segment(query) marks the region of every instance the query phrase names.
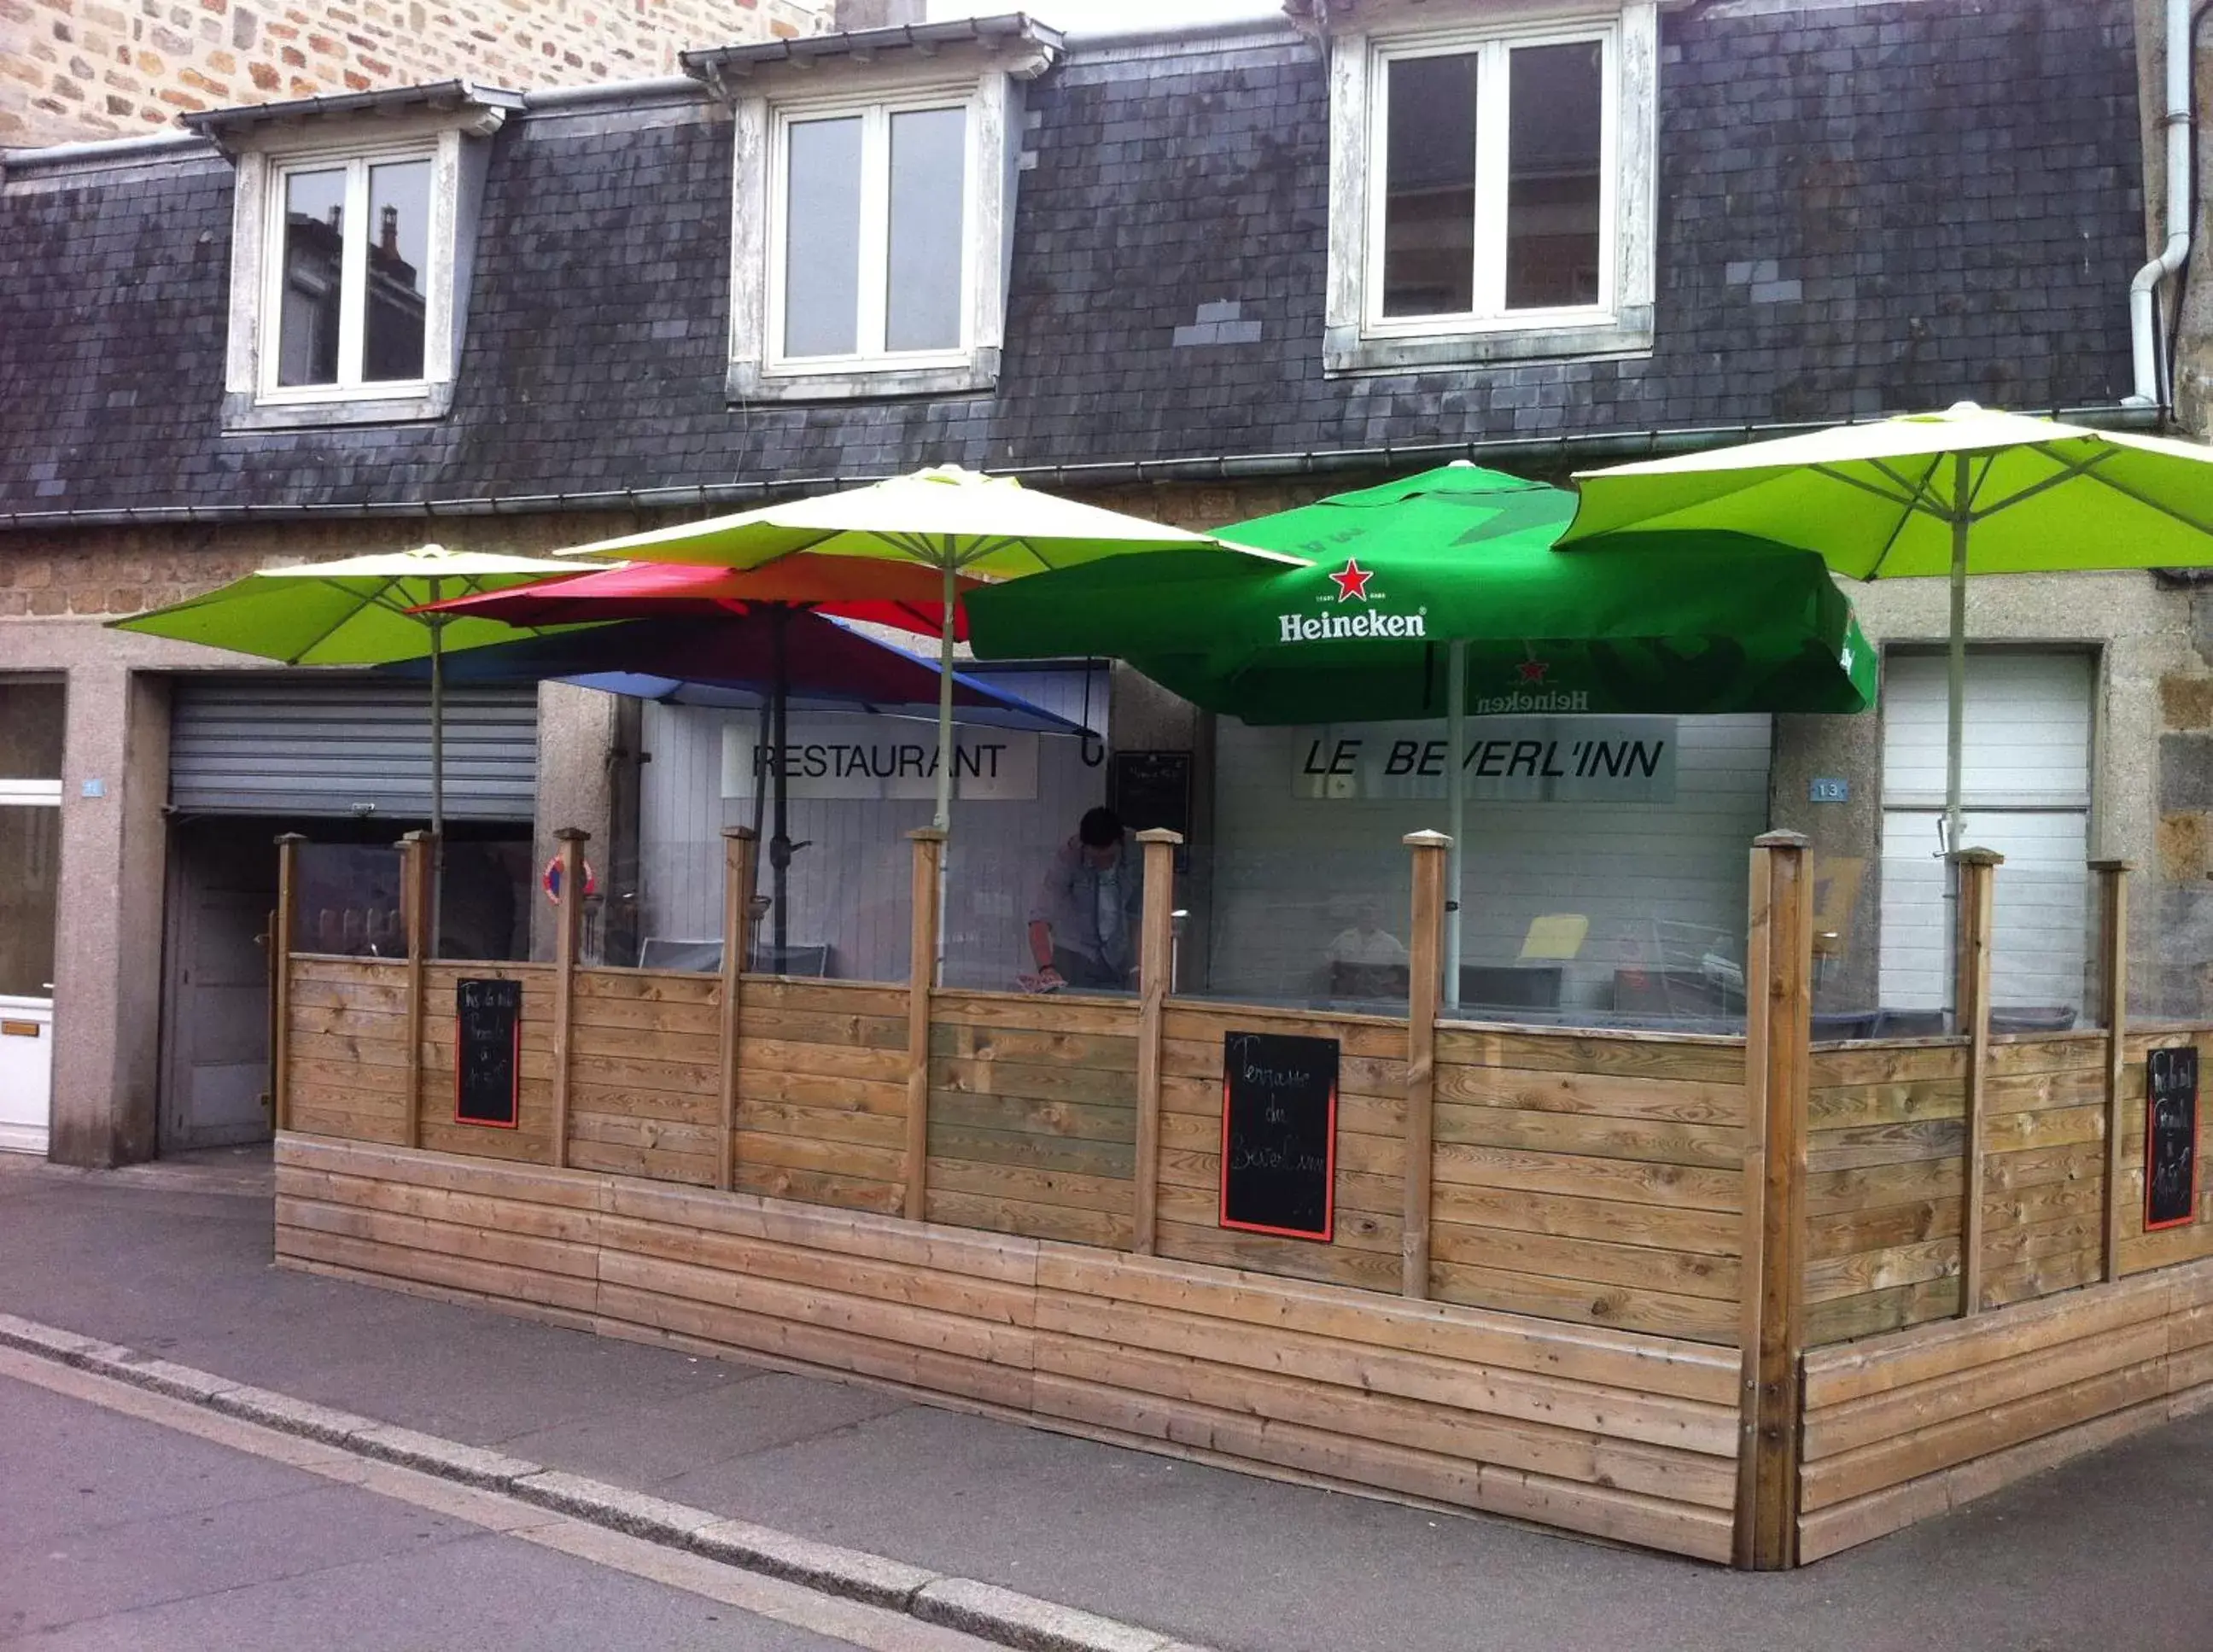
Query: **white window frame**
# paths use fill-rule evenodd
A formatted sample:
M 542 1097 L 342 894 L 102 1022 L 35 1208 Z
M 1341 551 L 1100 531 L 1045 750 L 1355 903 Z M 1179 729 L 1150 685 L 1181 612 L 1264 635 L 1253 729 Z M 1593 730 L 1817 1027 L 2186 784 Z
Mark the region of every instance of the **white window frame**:
M 440 270 L 436 147 L 418 144 L 284 157 L 271 164 L 264 192 L 265 201 L 264 290 L 260 294 L 258 401 L 265 405 L 307 404 L 424 397 L 431 387 L 432 309 L 450 304 L 451 259 Z M 369 222 L 369 170 L 372 166 L 426 161 L 433 169 L 424 281 L 425 308 L 424 373 L 412 380 L 364 381 L 368 247 L 375 227 Z M 286 185 L 295 174 L 342 170 L 346 177 L 343 222 L 348 227 L 342 253 L 338 375 L 335 383 L 285 387 L 279 384 L 285 277 Z
M 778 377 L 964 368 L 969 359 L 973 332 L 973 290 L 977 259 L 971 232 L 976 216 L 976 134 L 978 125 L 973 82 L 884 98 L 796 101 L 776 104 L 770 166 L 764 374 Z M 894 352 L 884 345 L 888 314 L 890 129 L 893 114 L 954 109 L 962 113 L 964 131 L 958 340 L 951 347 Z M 789 132 L 796 124 L 853 118 L 862 120 L 857 308 L 855 351 L 845 354 L 793 357 L 784 353 L 788 259 Z
M 1652 347 L 1656 182 L 1656 0 L 1625 0 L 1613 7 L 1565 9 L 1528 3 L 1480 23 L 1339 34 L 1332 41 L 1329 283 L 1326 309 L 1325 370 L 1333 374 L 1401 371 L 1502 361 L 1643 353 Z M 1600 302 L 1588 306 L 1508 310 L 1504 295 L 1508 247 L 1503 219 L 1509 184 L 1509 55 L 1513 49 L 1596 40 L 1603 45 Z M 1387 317 L 1382 314 L 1388 83 L 1391 64 L 1418 57 L 1478 57 L 1475 308 L 1466 314 Z
M 731 223 L 731 295 L 726 394 L 730 405 L 987 393 L 997 382 L 1003 351 L 1026 82 L 1051 64 L 1054 52 L 1041 46 L 989 52 L 949 46 L 930 55 L 887 52 L 869 60 L 826 58 L 802 69 L 788 64 L 756 65 L 756 72 L 716 82 L 732 106 L 735 149 Z M 961 333 L 957 349 L 893 352 L 881 350 L 882 308 L 866 298 L 885 278 L 888 167 L 864 165 L 863 259 L 863 314 L 877 317 L 850 356 L 791 357 L 783 354 L 784 204 L 788 128 L 802 119 L 858 115 L 883 135 L 874 142 L 887 147 L 891 113 L 957 106 L 966 110 Z

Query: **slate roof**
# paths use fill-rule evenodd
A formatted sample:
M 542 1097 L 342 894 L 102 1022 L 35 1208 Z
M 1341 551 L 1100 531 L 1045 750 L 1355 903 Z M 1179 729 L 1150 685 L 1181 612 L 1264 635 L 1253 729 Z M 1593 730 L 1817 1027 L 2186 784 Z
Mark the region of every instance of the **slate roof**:
M 2130 388 L 2125 285 L 2143 247 L 2135 57 L 2127 0 L 1976 0 L 1875 5 L 1830 3 L 1797 12 L 1670 14 L 1663 18 L 1658 339 L 1651 357 L 1329 380 L 1321 372 L 1327 95 L 1317 48 L 1288 35 L 1233 48 L 1197 40 L 1180 58 L 1076 51 L 1029 91 L 1034 168 L 1021 175 L 1002 385 L 986 398 L 731 409 L 723 399 L 731 154 L 729 121 L 708 107 L 552 111 L 515 117 L 494 139 L 466 342 L 452 414 L 435 425 L 224 436 L 220 430 L 231 169 L 212 155 L 160 156 L 98 174 L 28 173 L 0 196 L 0 513 L 452 499 L 883 472 L 944 460 L 999 467 L 1840 418 L 1969 398 L 2021 407 L 2112 404 Z

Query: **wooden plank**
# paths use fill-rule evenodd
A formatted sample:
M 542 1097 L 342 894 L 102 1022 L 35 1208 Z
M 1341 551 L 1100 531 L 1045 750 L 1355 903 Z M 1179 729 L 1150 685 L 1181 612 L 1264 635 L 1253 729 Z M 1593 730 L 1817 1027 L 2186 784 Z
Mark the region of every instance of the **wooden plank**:
M 1436 1108 L 1435 1137 L 1440 1145 L 1465 1145 L 1537 1150 L 1739 1171 L 1741 1166 L 1742 1129 L 1736 1125 L 1706 1125 L 1561 1113 L 1524 1113 L 1500 1108 L 1451 1105 Z
M 740 1107 L 743 1019 L 742 975 L 752 931 L 751 904 L 753 892 L 757 834 L 748 826 L 724 827 L 724 879 L 719 1003 L 719 1137 L 715 1148 L 716 1187 L 728 1191 L 736 1185 L 736 1133 Z
M 1667 1033 L 1568 1033 L 1532 1028 L 1478 1030 L 1445 1024 L 1438 1031 L 1437 1058 L 1441 1064 L 1515 1069 L 1736 1086 L 1743 1082 L 1742 1039 Z
M 1445 1405 L 1600 1436 L 1613 1436 L 1720 1458 L 1733 1458 L 1735 1448 L 1735 1416 L 1727 1408 L 1673 1398 L 1628 1392 L 1594 1383 L 1468 1364 L 1430 1355 L 1402 1352 L 1289 1331 L 1272 1330 L 1162 1308 L 1133 1314 L 1102 1298 L 1047 1291 L 1036 1297 L 1035 1323 L 1041 1331 L 1303 1379 L 1310 1382 Z
M 1613 1285 L 1598 1285 L 1510 1270 L 1440 1260 L 1432 1265 L 1433 1287 L 1438 1300 L 1513 1314 L 1728 1346 L 1735 1344 L 1739 1311 L 1735 1301 Z
M 581 951 L 582 922 L 585 895 L 584 846 L 590 835 L 581 828 L 566 826 L 555 828 L 563 899 L 556 911 L 555 965 L 553 985 L 552 1098 L 550 1131 L 555 1167 L 566 1166 L 575 1038 L 573 1015 L 576 972 Z
M 1058 1169 L 1130 1183 L 1134 1176 L 1135 1155 L 1132 1144 L 1071 1138 L 1052 1134 L 962 1127 L 934 1118 L 928 1135 L 932 1161 L 959 1161 L 978 1164 Z M 1128 1205 L 1132 1189 L 1124 1186 L 1122 1202 Z
M 1137 1094 L 1135 1075 L 1068 1066 L 1038 1065 L 1001 1060 L 975 1061 L 952 1057 L 927 1059 L 930 1088 L 983 1095 L 1006 1094 L 1134 1109 Z
M 1433 1221 L 1571 1239 L 1601 1240 L 1613 1244 L 1686 1252 L 1710 1258 L 1736 1258 L 1742 1241 L 1740 1217 L 1731 1212 L 1563 1195 L 1533 1190 L 1496 1190 L 1440 1180 L 1434 1193 Z
M 1498 1190 L 1584 1195 L 1634 1204 L 1732 1213 L 1743 1208 L 1743 1185 L 1737 1171 L 1668 1162 L 1614 1159 L 1572 1151 L 1488 1148 L 1442 1143 L 1435 1151 L 1436 1180 Z
M 1056 1136 L 1073 1139 L 1133 1144 L 1137 1136 L 1137 1115 L 1133 1109 L 1077 1104 L 1020 1095 L 985 1094 L 933 1089 L 931 1096 L 932 1124 L 938 1122 L 983 1129 Z
M 307 840 L 303 834 L 289 832 L 278 835 L 278 883 L 273 937 L 271 942 L 272 1002 L 270 1013 L 272 1043 L 271 1067 L 272 1129 L 279 1134 L 290 1127 L 291 1063 L 290 1045 L 294 1015 L 290 997 L 300 966 L 292 954 L 298 899 L 298 847 Z
M 740 1069 L 739 1094 L 741 1110 L 757 1105 L 787 1105 L 844 1112 L 863 1112 L 904 1119 L 906 1105 L 905 1083 L 767 1070 L 747 1064 Z
M 1103 1071 L 1137 1072 L 1139 1038 L 1066 1033 L 1045 1028 L 1005 1027 L 948 1021 L 942 1003 L 933 1006 L 931 1050 L 932 1058 L 962 1058 L 985 1061 L 1003 1059 L 1037 1065 L 1064 1065 Z M 904 1047 L 904 1021 L 897 1025 L 898 1042 Z
M 948 1186 L 930 1191 L 928 1210 L 929 1220 L 1025 1236 L 1112 1249 L 1126 1249 L 1131 1235 L 1127 1211 L 1103 1211 L 1014 1198 L 994 1192 L 976 1193 Z
M 1132 1001 L 1093 997 L 1062 991 L 1044 997 L 1026 994 L 966 991 L 941 991 L 934 995 L 935 1019 L 942 1024 L 1082 1037 L 1135 1039 L 1138 1006 Z
M 1960 1314 L 1974 1315 L 1981 1308 L 1984 1262 L 1983 1188 L 1990 1125 L 1984 1094 L 1991 1062 L 1990 984 L 1994 872 L 2003 858 L 1994 851 L 1970 848 L 1951 856 L 1957 869 L 1960 958 L 1954 1002 L 1959 1007 L 1960 1029 L 1969 1039 L 1961 1150 L 1963 1165 Z
M 1159 1224 L 1159 1254 L 1163 1257 L 1380 1291 L 1399 1292 L 1403 1283 L 1403 1257 L 1395 1251 L 1371 1250 L 1344 1245 L 1324 1245 L 1171 1221 L 1164 1215 Z
M 1190 1000 L 1170 999 L 1164 1010 L 1163 1039 L 1170 1044 L 1205 1045 L 1212 1053 L 1214 1077 L 1219 1078 L 1222 1040 L 1224 1033 L 1241 1030 L 1276 1032 L 1337 1039 L 1344 1056 L 1355 1058 L 1404 1059 L 1407 1050 L 1405 1019 L 1285 1009 L 1262 1006 L 1220 1006 L 1202 1004 Z M 1124 1031 L 1134 1031 L 1133 1022 L 1125 1021 Z
M 951 1192 L 1021 1200 L 1027 1203 L 1105 1212 L 1126 1219 L 1131 1204 L 1129 1179 L 1087 1174 L 1081 1172 L 951 1158 L 932 1154 L 931 1181 Z
M 903 1149 L 905 1137 L 903 1112 L 883 1113 L 859 1110 L 802 1107 L 780 1104 L 747 1102 L 741 1110 L 738 1130 L 829 1142 L 848 1142 L 888 1149 Z
M 801 1074 L 828 1078 L 849 1078 L 907 1085 L 916 1070 L 905 1050 L 881 1050 L 811 1043 L 798 1043 L 750 1036 L 755 1023 L 750 1011 L 742 1011 L 745 1017 L 740 1045 L 741 1061 L 743 1070 Z M 921 1067 L 926 1082 L 927 1063 Z
M 1413 851 L 1407 1042 L 1406 1122 L 1405 1126 L 1402 1294 L 1410 1298 L 1423 1298 L 1430 1292 L 1431 1222 L 1436 1082 L 1436 1031 L 1441 997 L 1445 859 L 1452 840 L 1439 832 L 1423 831 L 1407 834 L 1401 841 Z
M 2106 1026 L 2100 1072 L 2104 1089 L 2106 1162 L 2102 1189 L 2101 1277 L 2109 1283 L 2119 1279 L 2128 1209 L 2124 1204 L 2125 1164 L 2122 1134 L 2127 1023 L 2128 876 L 2134 868 L 2127 860 L 2103 859 L 2089 863 L 2099 886 L 2100 926 L 2098 961 Z
M 903 1169 L 905 1214 L 911 1220 L 922 1220 L 926 1209 L 930 1121 L 931 992 L 938 978 L 938 919 L 946 832 L 941 826 L 911 831 L 911 855 L 910 967 L 907 996 L 905 1153 Z
M 784 1011 L 894 1019 L 904 1027 L 908 1012 L 906 988 L 849 982 L 789 979 L 747 973 L 741 986 L 742 1011 L 749 1022 L 757 1012 Z
M 1438 1102 L 1548 1113 L 1567 1113 L 1742 1127 L 1746 1106 L 1743 1085 L 1507 1068 L 1477 1067 L 1460 1064 L 1439 1064 L 1436 1081 Z
M 1555 1277 L 1601 1287 L 1618 1286 L 1737 1301 L 1741 1281 L 1737 1259 L 1662 1248 L 1644 1247 L 1499 1228 L 1438 1223 L 1432 1247 L 1438 1259 Z
M 1752 853 L 1747 971 L 1747 1017 L 1744 1057 L 1747 1116 L 1759 1119 L 1747 1130 L 1744 1152 L 1743 1291 L 1733 1319 L 1741 1358 L 1741 1431 L 1731 1557 L 1739 1568 L 1775 1571 L 1795 1566 L 1800 1497 L 1801 1358 L 1808 1328 L 1805 1251 L 1808 1204 L 1812 930 L 1812 887 L 1803 834 L 1772 832 L 1756 839 Z
M 904 1208 L 902 1183 L 771 1164 L 741 1161 L 735 1174 L 739 1192 L 815 1205 L 897 1216 Z

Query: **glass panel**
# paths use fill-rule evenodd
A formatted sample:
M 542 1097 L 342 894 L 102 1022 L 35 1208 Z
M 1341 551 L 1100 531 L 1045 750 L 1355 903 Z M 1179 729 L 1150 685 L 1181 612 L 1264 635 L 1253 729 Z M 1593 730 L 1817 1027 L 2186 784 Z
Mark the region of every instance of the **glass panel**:
M 0 806 L 0 995 L 39 998 L 51 997 L 54 972 L 56 913 L 59 858 L 59 809 L 52 806 Z
M 397 847 L 374 844 L 309 843 L 299 846 L 297 865 L 298 894 L 292 945 L 296 951 L 359 956 L 402 957 L 407 953 L 407 939 L 402 917 L 402 856 Z
M 418 380 L 424 375 L 431 163 L 426 159 L 369 168 L 369 220 L 373 239 L 368 251 L 363 375 L 370 381 Z
M 1186 914 L 1177 924 L 1174 991 L 1180 997 L 1257 1004 L 1404 1015 L 1408 1002 L 1411 858 L 1398 837 L 1380 826 L 1341 847 L 1202 845 L 1191 850 L 1189 873 L 1178 880 L 1177 907 Z
M 1398 58 L 1388 66 L 1382 314 L 1387 316 L 1466 314 L 1473 308 L 1477 55 Z
M 789 357 L 851 354 L 857 347 L 862 120 L 857 117 L 794 123 L 788 130 L 784 351 Z
M 887 349 L 896 351 L 957 348 L 960 339 L 966 111 L 956 108 L 896 113 L 890 119 L 891 135 Z
M 337 381 L 346 173 L 342 169 L 294 173 L 286 175 L 283 283 L 279 325 L 277 383 L 283 387 L 331 384 Z
M 0 779 L 58 779 L 63 772 L 64 691 L 60 683 L 0 683 Z
M 1509 159 L 1506 302 L 1514 309 L 1593 305 L 1600 300 L 1603 47 L 1592 41 L 1518 49 L 1510 53 Z

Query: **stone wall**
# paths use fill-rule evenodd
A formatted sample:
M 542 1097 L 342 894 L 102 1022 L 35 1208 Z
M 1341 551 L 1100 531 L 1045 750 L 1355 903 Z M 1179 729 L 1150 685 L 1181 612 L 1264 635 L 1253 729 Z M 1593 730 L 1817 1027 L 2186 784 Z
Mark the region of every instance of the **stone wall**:
M 182 112 L 320 94 L 343 94 L 463 76 L 518 88 L 638 79 L 675 72 L 679 51 L 814 32 L 828 26 L 830 0 L 361 0 L 311 6 L 277 0 L 0 0 L 0 145 L 30 145 L 162 131 Z

